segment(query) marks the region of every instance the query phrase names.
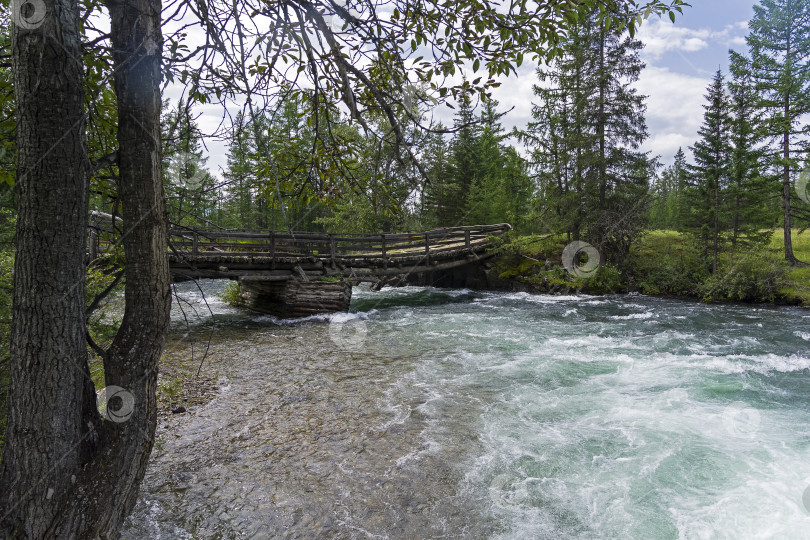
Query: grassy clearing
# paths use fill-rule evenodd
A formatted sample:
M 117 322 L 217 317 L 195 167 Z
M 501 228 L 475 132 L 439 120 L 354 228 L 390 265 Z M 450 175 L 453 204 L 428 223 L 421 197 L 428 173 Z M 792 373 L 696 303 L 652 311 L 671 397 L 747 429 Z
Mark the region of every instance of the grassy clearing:
M 633 248 L 620 268 L 607 263 L 595 275 L 586 279 L 571 276 L 561 267 L 561 255 L 567 242 L 565 235 L 543 236 L 512 236 L 499 247 L 495 271 L 500 278 L 520 281 L 536 292 L 565 294 L 575 292 L 598 294 L 638 291 L 644 294 L 698 299 L 708 301 L 769 302 L 810 305 L 810 267 L 793 268 L 786 265 L 783 259 L 782 231 L 776 231 L 769 246 L 738 255 L 733 260 L 728 254 L 719 260 L 719 272 L 714 276 L 691 248 L 687 237 L 675 231 L 648 231 Z M 810 232 L 793 231 L 794 253 L 801 260 L 810 262 Z
M 784 289 L 783 293 L 789 301 L 807 306 L 810 306 L 810 267 L 791 267 L 789 271 L 790 286 Z M 794 230 L 792 239 L 794 254 L 800 261 L 810 263 L 810 229 L 800 233 L 798 230 Z M 769 247 L 769 252 L 773 252 L 774 257 L 782 258 L 784 251 L 784 241 L 782 231 L 775 231 Z

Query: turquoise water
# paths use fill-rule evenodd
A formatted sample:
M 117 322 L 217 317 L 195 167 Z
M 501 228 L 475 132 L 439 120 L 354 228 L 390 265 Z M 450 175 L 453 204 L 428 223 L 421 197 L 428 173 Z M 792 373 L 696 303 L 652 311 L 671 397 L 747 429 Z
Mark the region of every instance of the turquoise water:
M 213 328 L 212 361 L 229 361 L 227 381 L 217 399 L 189 415 L 173 418 L 151 463 L 140 500 L 125 532 L 125 538 L 343 537 L 349 538 L 810 538 L 810 513 L 802 501 L 810 482 L 810 311 L 796 308 L 704 305 L 638 296 L 556 297 L 406 287 L 375 292 L 355 288 L 351 313 L 290 323 L 243 314 L 213 300 L 214 318 L 196 320 L 189 331 L 176 319 L 170 350 L 182 351 L 189 339 L 202 339 Z M 187 286 L 180 295 L 194 305 L 200 295 Z M 210 281 L 203 289 L 215 294 L 223 285 Z

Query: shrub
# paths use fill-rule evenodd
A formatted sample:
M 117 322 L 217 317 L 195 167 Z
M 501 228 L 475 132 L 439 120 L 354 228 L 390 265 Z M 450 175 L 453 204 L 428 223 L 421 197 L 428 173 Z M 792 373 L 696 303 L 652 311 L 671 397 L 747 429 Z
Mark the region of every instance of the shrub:
M 751 255 L 735 261 L 706 280 L 700 288 L 700 295 L 706 301 L 775 302 L 784 299 L 781 290 L 790 285 L 788 278 L 788 268 L 785 262 L 760 255 Z
M 699 284 L 703 282 L 708 275 L 704 266 L 697 261 L 690 258 L 661 258 L 651 264 L 635 267 L 636 288 L 643 294 L 654 295 L 681 296 L 699 296 Z
M 242 300 L 240 295 L 238 282 L 232 281 L 227 284 L 227 285 L 224 291 L 220 296 L 222 300 L 232 306 L 238 307 L 242 304 Z
M 578 278 L 576 281 L 582 284 L 581 289 L 585 292 L 591 294 L 605 294 L 625 292 L 626 286 L 623 281 L 621 273 L 615 266 L 608 264 L 600 266 L 594 275 L 588 278 Z

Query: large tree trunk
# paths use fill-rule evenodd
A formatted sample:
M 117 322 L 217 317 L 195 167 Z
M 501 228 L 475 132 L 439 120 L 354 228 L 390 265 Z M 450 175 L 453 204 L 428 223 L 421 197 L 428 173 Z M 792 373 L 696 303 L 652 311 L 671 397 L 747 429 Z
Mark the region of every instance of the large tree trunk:
M 162 41 L 160 26 L 161 4 L 159 0 L 126 0 L 109 2 L 118 114 L 119 196 L 123 205 L 124 229 L 122 241 L 126 257 L 125 311 L 120 329 L 104 360 L 106 385 L 124 388 L 132 394 L 134 406 L 127 421 L 106 421 L 103 444 L 85 473 L 85 487 L 74 509 L 79 510 L 72 519 L 83 521 L 78 537 L 113 538 L 135 502 L 153 444 L 156 425 L 156 390 L 158 363 L 163 347 L 168 326 L 171 300 L 167 247 L 167 222 L 161 173 L 160 120 L 160 64 Z
M 84 334 L 84 261 L 88 194 L 81 68 L 75 3 L 55 1 L 46 6 L 54 17 L 46 22 L 44 37 L 15 35 L 15 87 L 18 93 L 20 176 L 21 194 L 15 298 L 9 428 L 3 465 L 4 533 L 33 538 L 113 538 L 135 501 L 151 450 L 156 422 L 156 377 L 169 317 L 170 302 L 165 209 L 161 173 L 159 116 L 160 110 L 160 0 L 129 0 L 109 3 L 119 123 L 119 194 L 124 208 L 124 233 L 122 241 L 126 256 L 126 304 L 121 328 L 104 360 L 107 387 L 121 387 L 124 401 L 109 403 L 107 419 L 101 423 L 88 370 Z
M 88 368 L 85 338 L 85 247 L 87 232 L 89 186 L 85 126 L 82 55 L 76 1 L 48 0 L 43 13 L 22 13 L 26 20 L 42 24 L 13 24 L 13 68 L 17 118 L 17 185 L 19 193 L 12 330 L 8 424 L 0 481 L 0 537 L 43 538 L 51 525 L 60 518 L 60 507 L 73 493 L 71 478 L 78 474 L 91 450 L 100 424 Z M 27 8 L 37 12 L 38 6 L 31 2 Z

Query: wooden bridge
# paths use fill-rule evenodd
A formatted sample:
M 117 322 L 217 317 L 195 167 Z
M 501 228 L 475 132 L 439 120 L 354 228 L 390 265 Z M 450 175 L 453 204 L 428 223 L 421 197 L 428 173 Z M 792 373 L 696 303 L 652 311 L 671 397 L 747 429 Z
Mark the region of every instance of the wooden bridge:
M 347 310 L 351 296 L 351 285 L 367 281 L 378 287 L 388 284 L 433 284 L 451 272 L 458 272 L 480 263 L 491 256 L 492 239 L 512 228 L 507 224 L 432 229 L 428 231 L 387 234 L 342 234 L 191 228 L 173 226 L 169 233 L 170 267 L 173 278 L 178 281 L 199 278 L 237 279 L 245 306 L 255 310 L 290 317 Z M 89 252 L 92 258 L 108 249 L 111 216 L 95 212 L 92 217 Z

